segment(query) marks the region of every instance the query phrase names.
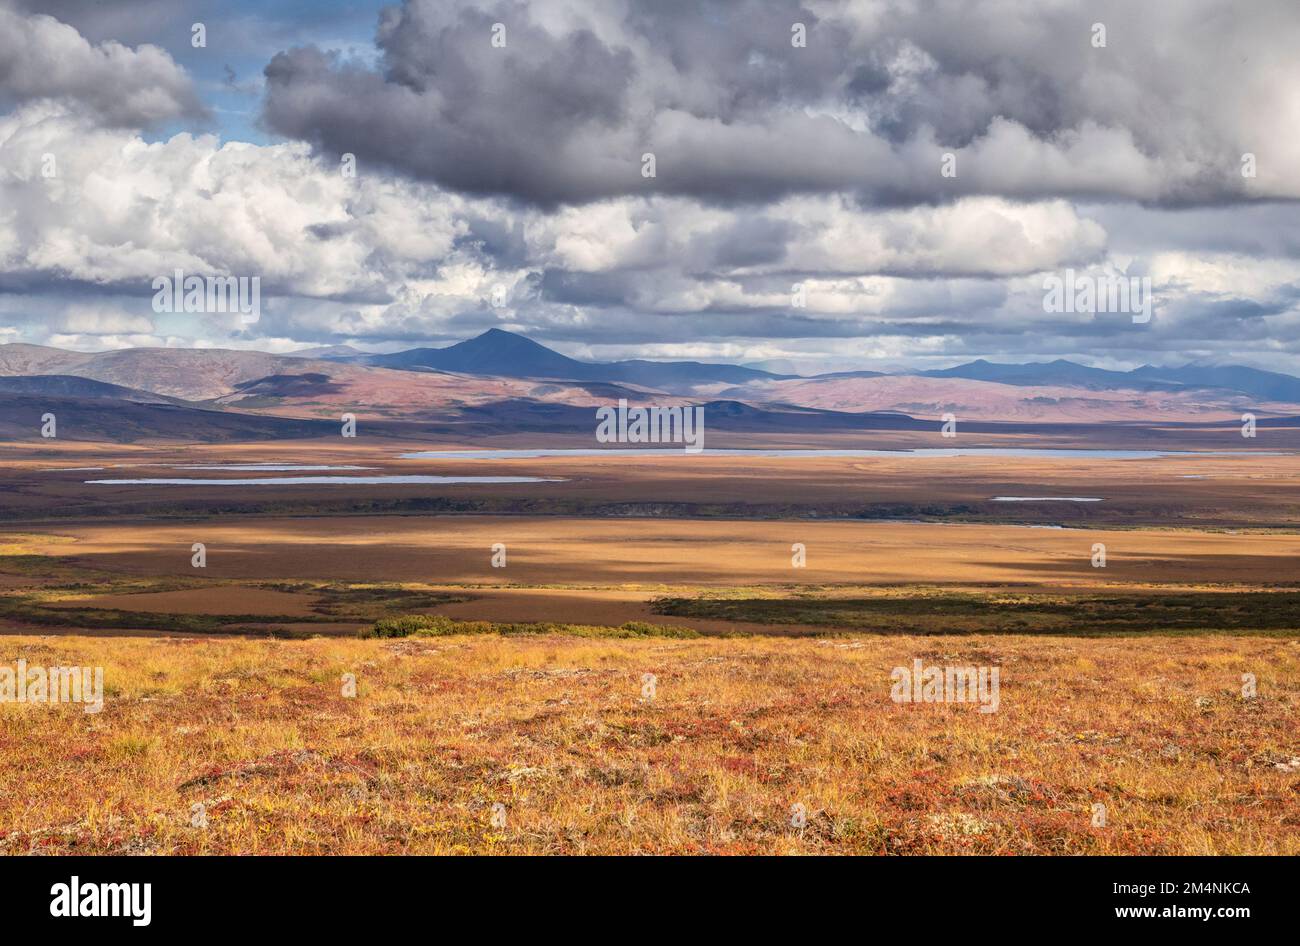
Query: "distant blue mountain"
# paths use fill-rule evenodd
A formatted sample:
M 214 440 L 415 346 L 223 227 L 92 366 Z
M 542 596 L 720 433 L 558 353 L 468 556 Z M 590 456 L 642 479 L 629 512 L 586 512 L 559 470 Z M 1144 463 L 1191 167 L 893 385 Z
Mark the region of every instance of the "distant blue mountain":
M 659 362 L 636 360 L 602 363 L 581 361 L 567 357 L 523 336 L 498 329 L 491 329 L 476 337 L 444 348 L 421 348 L 392 354 L 367 356 L 356 360 L 366 364 L 410 370 L 428 369 L 477 375 L 587 381 L 618 382 L 667 389 L 712 382 L 737 384 L 758 379 L 788 377 L 760 370 L 735 365 L 694 362 Z
M 1184 387 L 1182 383 L 1134 377 L 1131 373 L 1089 367 L 1062 359 L 1044 363 L 1040 362 L 1021 364 L 998 364 L 981 359 L 976 361 L 946 369 L 924 371 L 922 375 L 930 377 L 953 377 L 1023 386 L 1054 385 L 1067 385 L 1099 390 L 1112 389 L 1119 387 L 1143 390 L 1174 390 Z
M 1051 385 L 1071 385 L 1097 390 L 1129 389 L 1147 391 L 1211 388 L 1234 391 L 1262 399 L 1295 402 L 1300 400 L 1300 379 L 1288 375 L 1241 366 L 1202 366 L 1189 364 L 1179 368 L 1163 368 L 1147 365 L 1125 372 L 1094 368 L 1061 359 L 1047 363 L 997 364 L 982 359 L 950 368 L 921 372 L 928 377 L 956 377 L 1022 386 Z
M 1300 400 L 1300 379 L 1289 375 L 1242 366 L 1202 366 L 1190 364 L 1179 368 L 1160 368 L 1152 366 L 1144 366 L 1134 370 L 1131 374 L 1138 377 L 1162 381 L 1167 380 L 1193 387 L 1212 387 L 1243 392 L 1263 399 L 1293 402 Z
M 490 376 L 639 385 L 668 391 L 685 390 L 697 385 L 720 382 L 735 385 L 757 380 L 774 380 L 800 377 L 746 366 L 688 361 L 664 362 L 633 360 L 602 363 L 572 359 L 519 334 L 492 328 L 474 338 L 442 348 L 419 348 L 391 354 L 365 355 L 339 360 L 406 370 L 431 370 Z M 1022 364 L 1000 364 L 981 359 L 949 368 L 918 372 L 922 377 L 961 378 L 1021 386 L 1060 385 L 1096 390 L 1176 391 L 1191 388 L 1225 389 L 1268 400 L 1300 402 L 1300 378 L 1241 366 L 1219 367 L 1188 365 L 1178 368 L 1143 367 L 1126 372 L 1089 367 L 1063 359 Z M 880 376 L 878 371 L 846 371 L 813 376 L 810 380 Z

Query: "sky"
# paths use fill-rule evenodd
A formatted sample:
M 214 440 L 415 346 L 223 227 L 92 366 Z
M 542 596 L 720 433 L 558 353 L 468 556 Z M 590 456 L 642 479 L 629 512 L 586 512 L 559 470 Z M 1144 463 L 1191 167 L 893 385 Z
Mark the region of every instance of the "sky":
M 577 358 L 692 358 L 809 371 L 943 367 L 977 358 L 1022 362 L 1065 358 L 1103 367 L 1232 362 L 1300 374 L 1300 7 L 1294 0 L 1227 2 L 852 0 L 645 0 L 409 0 L 403 3 L 158 0 L 0 0 L 0 340 L 96 351 L 137 346 L 295 349 L 344 343 L 370 352 L 449 344 L 494 327 L 517 331 Z M 261 317 L 250 325 L 220 314 L 155 312 L 153 280 L 175 273 L 260 279 Z M 1048 278 L 1149 279 L 1153 316 L 1138 322 L 1127 312 L 1045 311 Z

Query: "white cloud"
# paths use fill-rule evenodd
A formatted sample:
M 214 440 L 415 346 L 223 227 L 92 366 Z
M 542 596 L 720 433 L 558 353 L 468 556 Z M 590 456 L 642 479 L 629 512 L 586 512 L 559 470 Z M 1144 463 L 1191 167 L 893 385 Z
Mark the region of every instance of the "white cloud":
M 57 323 L 57 329 L 62 333 L 80 334 L 101 336 L 121 334 L 145 335 L 154 332 L 153 320 L 144 316 L 131 314 L 111 305 L 78 303 L 68 307 Z
M 132 49 L 113 41 L 92 45 L 72 27 L 46 15 L 24 15 L 0 0 L 0 96 L 20 103 L 51 98 L 78 105 L 87 116 L 105 124 L 138 127 L 187 116 L 196 117 L 205 114 L 188 76 L 163 49 L 148 44 Z
M 590 25 L 613 58 L 575 38 L 581 63 L 558 62 L 534 49 L 526 73 L 493 77 L 494 96 L 532 75 L 542 84 L 501 114 L 475 111 L 481 49 L 452 70 L 468 84 L 461 117 L 487 122 L 475 147 L 515 133 L 548 188 L 617 196 L 558 207 L 460 193 L 396 174 L 362 155 L 356 180 L 306 142 L 259 145 L 185 133 L 151 142 L 132 127 L 193 113 L 189 78 L 163 51 L 88 42 L 48 17 L 19 17 L 0 2 L 0 63 L 0 97 L 19 104 L 0 118 L 0 290 L 1 336 L 101 348 L 132 344 L 256 346 L 278 350 L 348 338 L 387 346 L 469 335 L 491 324 L 522 327 L 562 346 L 691 353 L 700 357 L 900 357 L 1016 349 L 1057 354 L 1084 348 L 1118 361 L 1137 349 L 1202 351 L 1224 337 L 1237 348 L 1277 353 L 1294 347 L 1300 237 L 1291 203 L 1231 203 L 1245 196 L 1300 195 L 1299 85 L 1284 81 L 1295 69 L 1254 16 L 1220 39 L 1225 50 L 1257 56 L 1235 74 L 1220 60 L 1192 62 L 1214 38 L 1192 12 L 1116 12 L 1106 52 L 1062 41 L 1074 4 L 1054 4 L 1045 14 L 993 3 L 996 31 L 961 6 L 937 2 L 934 24 L 908 3 L 819 4 L 814 44 L 844 38 L 838 53 L 782 60 L 763 44 L 774 14 L 758 3 L 732 29 L 665 18 L 648 7 L 579 5 L 553 0 L 529 8 L 535 26 L 555 38 Z M 1041 311 L 1041 272 L 1130 266 L 1153 275 L 1160 316 L 1147 330 L 1082 314 L 1049 318 Z M 191 275 L 260 276 L 263 320 L 240 333 L 216 319 L 149 318 L 152 279 L 179 269 Z M 443 35 L 441 14 L 457 4 L 412 3 L 420 29 L 390 31 L 406 64 L 423 63 L 422 37 Z M 395 115 L 388 90 L 347 104 L 380 133 Z M 1132 47 L 1152 23 L 1189 44 L 1145 59 Z M 575 136 L 562 135 L 571 83 L 603 118 L 578 115 Z M 634 68 L 623 93 L 577 66 L 622 68 L 624 47 Z M 500 175 L 519 154 L 489 151 L 466 174 Z M 1187 211 L 1154 210 L 1139 201 L 1212 198 L 1228 202 Z M 645 146 L 657 151 L 659 178 L 646 184 L 635 161 Z M 1258 153 L 1260 178 L 1240 179 L 1236 157 L 1245 149 Z M 531 119 L 552 123 L 554 154 L 528 135 Z M 957 154 L 957 179 L 940 178 L 938 157 L 949 148 Z M 808 308 L 791 308 L 793 282 L 807 285 Z M 495 286 L 507 289 L 504 308 L 489 303 Z M 1091 193 L 1108 201 L 1078 208 Z

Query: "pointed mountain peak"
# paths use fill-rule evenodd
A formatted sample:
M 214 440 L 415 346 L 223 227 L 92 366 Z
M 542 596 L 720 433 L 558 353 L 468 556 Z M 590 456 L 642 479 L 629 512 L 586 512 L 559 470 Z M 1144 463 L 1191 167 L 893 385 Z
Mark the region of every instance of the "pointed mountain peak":
M 493 327 L 474 337 L 450 346 L 452 348 L 471 346 L 481 348 L 489 346 L 496 348 L 504 348 L 509 347 L 551 350 L 528 337 L 511 331 Z

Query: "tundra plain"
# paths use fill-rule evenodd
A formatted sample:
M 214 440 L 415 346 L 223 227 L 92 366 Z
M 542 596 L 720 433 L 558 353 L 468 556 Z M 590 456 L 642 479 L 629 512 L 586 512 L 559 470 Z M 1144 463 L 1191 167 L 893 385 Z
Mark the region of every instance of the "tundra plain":
M 399 459 L 421 446 L 397 442 L 340 447 L 337 442 L 234 445 L 7 445 L 0 475 L 0 664 L 103 666 L 105 708 L 0 704 L 0 849 L 12 853 L 1300 853 L 1300 470 L 1287 450 L 1135 459 L 1007 457 L 561 457 L 501 460 Z M 490 485 L 140 486 L 86 484 L 91 478 L 289 476 L 231 468 L 258 464 L 351 466 L 382 474 L 541 476 L 558 482 Z M 892 667 L 926 664 L 1000 667 L 998 712 L 963 704 L 897 704 L 890 699 Z M 998 503 L 1003 495 L 1101 498 Z M 205 545 L 205 568 L 192 566 L 193 543 Z M 387 626 L 410 636 L 369 636 Z

